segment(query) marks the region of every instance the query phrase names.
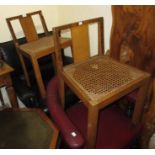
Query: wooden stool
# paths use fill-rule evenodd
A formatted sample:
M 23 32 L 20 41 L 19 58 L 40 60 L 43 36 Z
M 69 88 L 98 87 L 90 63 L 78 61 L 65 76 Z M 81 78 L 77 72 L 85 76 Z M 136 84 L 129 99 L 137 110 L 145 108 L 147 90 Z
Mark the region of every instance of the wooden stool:
M 37 109 L 13 109 L 9 108 L 11 109 L 7 109 L 0 112 L 0 122 L 1 126 L 0 131 L 0 148 L 7 149 L 40 149 L 55 148 L 56 146 L 57 139 L 58 135 L 58 131 L 57 129 L 51 121 L 41 110 Z

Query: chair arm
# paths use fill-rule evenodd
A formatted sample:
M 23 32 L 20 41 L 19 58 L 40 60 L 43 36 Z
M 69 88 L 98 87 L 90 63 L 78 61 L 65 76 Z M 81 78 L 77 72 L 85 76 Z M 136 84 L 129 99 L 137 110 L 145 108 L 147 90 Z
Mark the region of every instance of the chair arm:
M 69 119 L 60 104 L 58 89 L 58 81 L 56 77 L 55 77 L 48 83 L 47 90 L 47 105 L 51 116 L 59 128 L 63 139 L 67 145 L 71 148 L 80 148 L 84 146 L 84 142 L 85 142 L 83 137 L 81 133 L 80 132 Z

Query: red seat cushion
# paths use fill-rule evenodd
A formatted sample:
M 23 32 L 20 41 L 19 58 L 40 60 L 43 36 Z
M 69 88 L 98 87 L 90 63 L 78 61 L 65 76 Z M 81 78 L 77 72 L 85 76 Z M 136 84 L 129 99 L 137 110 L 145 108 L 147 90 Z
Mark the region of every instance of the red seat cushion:
M 114 107 L 109 107 L 99 112 L 99 125 L 98 129 L 97 134 L 96 148 L 105 148 L 109 149 L 114 148 L 112 149 L 120 148 L 124 148 L 128 147 L 135 138 L 139 135 L 141 128 L 141 126 L 140 125 L 135 127 L 135 126 L 132 125 L 130 118 L 127 118 L 124 114 L 119 107 L 113 106 Z M 87 109 L 83 104 L 79 103 L 77 104 L 76 104 L 69 109 L 67 110 L 67 114 L 69 117 L 69 118 L 77 127 L 82 133 L 84 137 L 86 137 L 87 121 Z

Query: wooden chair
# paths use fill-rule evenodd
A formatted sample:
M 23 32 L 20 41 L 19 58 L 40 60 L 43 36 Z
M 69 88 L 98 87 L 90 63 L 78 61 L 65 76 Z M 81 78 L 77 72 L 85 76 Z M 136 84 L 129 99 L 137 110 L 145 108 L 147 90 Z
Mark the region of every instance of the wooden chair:
M 62 102 L 63 105 L 64 103 L 63 104 L 64 99 L 64 95 L 63 92 L 64 86 L 63 82 L 61 78 L 61 74 L 63 70 L 63 65 L 61 47 L 59 37 L 59 36 L 69 32 L 71 33 L 72 44 L 71 49 L 73 59 L 73 63 L 77 63 L 78 62 L 89 58 L 90 56 L 91 58 L 90 48 L 91 50 L 90 43 L 90 26 L 95 25 L 93 26 L 97 25 L 97 36 L 98 44 L 97 55 L 101 55 L 104 54 L 104 46 L 103 35 L 104 37 L 103 30 L 103 18 L 101 17 L 97 18 L 91 19 L 90 20 L 86 20 L 69 24 L 53 28 L 54 41 L 55 45 L 55 50 L 57 66 L 58 76 L 59 74 L 59 79 L 61 82 L 60 87 L 61 87 L 60 91 Z
M 21 25 L 23 32 L 25 35 L 27 42 L 30 42 L 38 39 L 37 33 L 32 20 L 31 17 L 24 17 L 21 15 L 12 17 L 6 19 L 8 26 L 9 29 L 15 45 L 20 61 L 22 65 L 23 70 L 28 86 L 32 85 L 30 84 L 30 80 L 28 74 L 24 61 L 23 57 L 22 57 L 18 48 L 19 47 L 21 43 L 19 43 L 16 32 L 15 31 L 12 24 L 13 21 L 18 21 Z
M 40 59 L 36 56 L 37 55 L 32 53 L 32 55 L 27 53 L 25 54 L 23 50 L 20 49 L 20 48 L 24 42 L 22 42 L 22 43 L 18 41 L 17 34 L 13 26 L 13 21 L 17 21 L 20 23 L 21 27 L 26 39 L 27 43 L 32 43 L 30 42 L 37 41 L 40 37 L 44 36 L 48 36 L 48 31 L 43 15 L 41 11 L 37 11 L 35 12 L 27 13 L 27 16 L 23 17 L 22 15 L 17 16 L 8 18 L 6 20 L 10 31 L 16 48 L 22 66 L 26 81 L 28 86 L 31 86 L 30 81 L 28 74 L 28 73 L 24 60 L 23 56 L 29 57 L 28 58 L 32 61 L 30 62 L 34 62 L 35 60 L 35 65 L 34 63 L 33 68 L 35 68 L 39 69 L 39 65 L 37 60 Z M 36 26 L 34 23 L 33 16 L 36 16 L 34 15 L 39 16 L 43 30 L 43 33 L 45 34 L 41 35 L 37 34 L 37 31 Z M 41 80 L 41 73 L 37 71 L 34 69 L 36 76 L 40 78 Z M 41 86 L 44 91 L 44 89 L 43 82 L 39 82 L 41 83 L 39 87 L 39 90 Z M 54 57 L 52 54 L 52 58 L 54 61 Z M 43 56 L 45 55 L 43 54 L 42 54 Z M 41 89 L 40 91 L 42 91 Z M 41 94 L 43 94 L 42 92 Z
M 88 118 L 89 105 L 87 103 L 79 102 L 74 104 L 66 110 L 63 109 L 64 103 L 64 80 L 69 86 L 69 82 L 67 78 L 65 80 L 65 69 L 67 69 L 63 65 L 61 47 L 59 41 L 59 36 L 63 32 L 68 32 L 67 30 L 69 29 L 71 33 L 72 45 L 72 49 L 73 63 L 75 64 L 87 59 L 91 58 L 90 49 L 90 37 L 89 39 L 90 32 L 88 29 L 90 25 L 97 23 L 98 33 L 98 50 L 97 55 L 101 55 L 104 53 L 103 34 L 103 18 L 97 18 L 93 19 L 87 20 L 81 22 L 77 22 L 53 28 L 55 47 L 57 65 L 58 77 L 52 78 L 47 87 L 47 105 L 52 118 L 55 122 L 59 128 L 63 141 L 69 148 L 87 148 L 89 142 L 87 140 L 88 136 L 87 129 L 87 125 L 89 121 Z M 125 117 L 124 113 L 120 110 L 119 106 L 112 105 L 102 109 L 99 114 L 98 121 L 98 125 L 96 133 L 97 133 L 96 139 L 95 148 L 125 148 L 129 147 L 133 140 L 138 136 L 141 129 L 140 124 L 134 128 L 130 118 Z M 90 117 L 94 120 L 95 114 Z M 93 123 L 94 127 L 96 122 Z M 70 85 L 71 88 L 74 85 Z M 77 91 L 76 93 L 80 96 Z M 88 106 L 84 106 L 87 104 Z M 115 123 L 115 127 L 113 126 Z

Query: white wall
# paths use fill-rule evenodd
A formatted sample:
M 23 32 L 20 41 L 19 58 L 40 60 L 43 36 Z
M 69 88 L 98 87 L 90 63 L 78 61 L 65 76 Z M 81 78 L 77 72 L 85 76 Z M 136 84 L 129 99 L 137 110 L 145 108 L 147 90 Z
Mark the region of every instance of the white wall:
M 48 29 L 51 30 L 53 26 L 57 25 L 58 21 L 58 7 L 53 5 L 22 5 L 15 6 L 17 5 L 8 6 L 10 5 L 0 5 L 0 37 L 0 42 L 4 42 L 10 40 L 12 40 L 8 27 L 6 23 L 6 18 L 18 15 L 24 15 L 29 12 L 37 11 L 38 10 L 42 10 L 44 16 L 47 24 Z
M 86 5 L 64 5 L 60 6 L 52 5 L 17 5 L 11 5 L 13 6 L 5 5 L 0 5 L 0 24 L 1 22 L 0 29 L 0 42 L 4 42 L 12 39 L 5 19 L 12 16 L 21 15 L 19 14 L 25 15 L 25 13 L 34 11 L 38 10 L 42 10 L 44 16 L 47 24 L 48 29 L 51 30 L 53 26 L 64 24 L 71 22 L 82 20 L 95 17 L 102 16 L 104 17 L 104 21 L 105 45 L 105 50 L 109 49 L 109 42 L 111 25 L 112 21 L 111 10 L 111 6 L 109 5 L 90 5 L 92 6 Z M 20 36 L 20 31 L 19 34 Z
M 58 6 L 58 14 L 59 12 L 58 19 L 58 24 L 66 24 L 66 23 L 78 21 L 101 16 L 104 17 L 104 33 L 105 47 L 105 51 L 110 48 L 109 47 L 110 33 L 112 23 L 111 6 L 109 5 L 90 5 L 92 6 L 86 5 L 76 5 L 72 6 L 70 5 L 66 6 L 67 5 L 63 6 Z

